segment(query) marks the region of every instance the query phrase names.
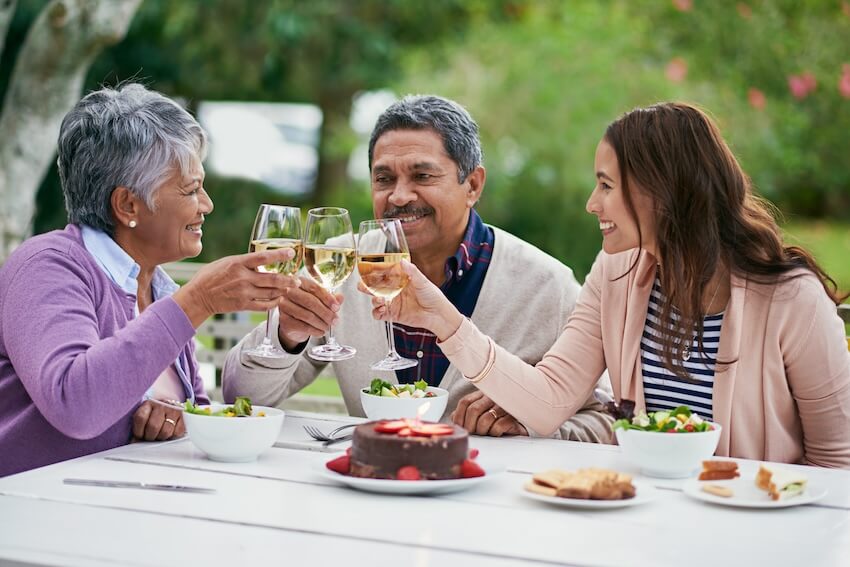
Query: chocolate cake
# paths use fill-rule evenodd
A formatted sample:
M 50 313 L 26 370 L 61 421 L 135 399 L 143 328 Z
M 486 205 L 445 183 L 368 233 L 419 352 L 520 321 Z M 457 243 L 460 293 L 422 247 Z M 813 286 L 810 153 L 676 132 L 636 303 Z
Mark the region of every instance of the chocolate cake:
M 464 429 L 455 425 L 407 420 L 371 422 L 357 426 L 354 431 L 350 457 L 350 475 L 359 477 L 387 479 L 399 479 L 399 469 L 415 466 L 421 479 L 434 480 L 461 478 L 461 466 L 468 454 L 468 434 Z

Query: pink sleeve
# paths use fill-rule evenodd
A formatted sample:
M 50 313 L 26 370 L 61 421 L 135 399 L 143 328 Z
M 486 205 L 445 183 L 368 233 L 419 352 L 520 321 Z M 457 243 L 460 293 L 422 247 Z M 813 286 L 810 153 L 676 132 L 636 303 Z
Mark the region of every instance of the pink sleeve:
M 800 315 L 789 322 L 787 333 L 783 336 L 785 369 L 790 389 L 798 408 L 802 426 L 806 463 L 818 466 L 850 468 L 850 358 L 843 323 L 837 314 L 835 306 L 824 292 L 819 282 L 813 278 L 800 278 L 800 295 L 795 300 L 795 312 Z
M 537 365 L 531 366 L 496 344 L 494 366 L 475 385 L 509 413 L 540 435 L 549 435 L 584 406 L 605 366 L 602 344 L 600 310 L 601 284 L 604 280 L 601 260 L 597 260 L 581 291 L 575 308 L 563 332 Z M 490 340 L 466 318 L 455 333 L 439 345 L 449 360 L 467 377 L 477 376 L 486 367 L 490 350 Z M 552 314 L 539 313 L 528 315 L 544 317 Z

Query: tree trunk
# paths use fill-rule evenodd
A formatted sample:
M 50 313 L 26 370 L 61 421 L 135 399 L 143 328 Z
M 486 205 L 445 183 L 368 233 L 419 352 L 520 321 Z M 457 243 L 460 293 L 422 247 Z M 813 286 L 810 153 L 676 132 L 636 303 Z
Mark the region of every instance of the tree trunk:
M 41 13 L 31 27 L 23 44 L 12 73 L 0 117 L 0 264 L 30 232 L 37 190 L 55 153 L 56 141 L 62 118 L 79 99 L 86 74 L 92 62 L 103 49 L 123 39 L 141 0 L 53 0 Z
M 0 55 L 2 53 L 6 35 L 15 10 L 17 0 L 0 0 Z
M 319 143 L 319 159 L 316 183 L 313 195 L 314 206 L 327 206 L 334 191 L 344 187 L 348 181 L 347 168 L 353 144 L 348 142 L 353 136 L 349 123 L 349 117 L 351 108 L 352 94 L 333 93 L 333 96 L 325 97 L 318 102 L 323 115 Z

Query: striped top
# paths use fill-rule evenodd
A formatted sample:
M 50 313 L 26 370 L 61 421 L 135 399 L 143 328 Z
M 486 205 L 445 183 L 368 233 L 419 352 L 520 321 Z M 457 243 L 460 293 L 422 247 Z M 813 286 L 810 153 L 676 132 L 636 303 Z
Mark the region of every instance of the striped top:
M 723 313 L 706 316 L 703 321 L 703 339 L 704 351 L 700 351 L 698 341 L 695 335 L 690 346 L 688 359 L 680 362 L 693 380 L 683 380 L 664 367 L 662 360 L 660 305 L 663 296 L 659 279 L 657 275 L 650 297 L 645 326 L 641 341 L 641 364 L 646 408 L 648 412 L 671 409 L 684 404 L 704 419 L 713 420 L 713 410 L 712 395 L 716 360 L 723 317 Z M 665 323 L 662 328 L 669 330 L 679 318 L 675 310 L 672 314 L 672 320 Z

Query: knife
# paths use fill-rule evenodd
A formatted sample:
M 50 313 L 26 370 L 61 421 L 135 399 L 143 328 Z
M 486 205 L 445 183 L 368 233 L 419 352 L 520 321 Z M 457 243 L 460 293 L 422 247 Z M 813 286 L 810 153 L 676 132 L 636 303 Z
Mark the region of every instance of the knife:
M 65 478 L 63 482 L 68 485 L 108 487 L 157 490 L 196 493 L 215 493 L 217 489 L 181 485 L 159 484 L 155 484 L 130 481 L 99 480 L 90 479 Z

